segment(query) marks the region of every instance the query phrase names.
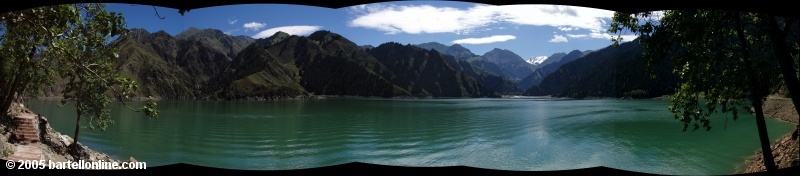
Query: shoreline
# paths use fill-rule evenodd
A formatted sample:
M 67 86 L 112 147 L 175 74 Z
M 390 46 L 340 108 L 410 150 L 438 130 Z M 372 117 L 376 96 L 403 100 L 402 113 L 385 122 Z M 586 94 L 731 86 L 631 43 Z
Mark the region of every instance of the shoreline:
M 796 166 L 800 165 L 800 156 L 798 142 L 796 139 L 791 139 L 792 135 L 795 131 L 794 130 L 776 139 L 771 140 L 775 143 L 770 145 L 776 166 L 780 169 Z M 772 118 L 784 122 L 785 122 L 798 126 L 798 120 L 796 112 L 791 99 L 774 96 L 769 96 L 764 103 L 764 113 L 767 118 Z M 743 168 L 739 168 L 734 174 L 745 174 L 749 173 L 762 172 L 766 171 L 763 161 L 762 151 L 759 145 L 759 149 L 754 152 L 754 154 L 749 156 L 744 162 Z
M 671 100 L 671 96 L 670 94 L 653 97 L 640 98 L 624 97 L 600 97 L 594 96 L 579 98 L 564 96 L 554 96 L 550 95 L 538 96 L 531 96 L 520 94 L 515 94 L 502 94 L 494 96 L 470 97 L 471 96 L 461 97 L 445 97 L 423 96 L 390 96 L 392 97 L 376 96 L 348 95 L 317 95 L 313 94 L 290 96 L 273 96 L 269 97 L 265 96 L 242 96 L 237 98 L 227 97 L 222 98 L 209 96 L 203 97 L 192 97 L 170 98 L 166 98 L 155 96 L 152 98 L 157 101 L 268 101 L 291 100 L 307 100 L 333 98 L 366 98 L 389 99 L 459 99 L 482 98 L 522 99 L 561 99 L 584 100 L 595 100 L 599 99 L 620 100 Z M 63 99 L 63 96 L 57 95 L 51 95 L 49 96 L 23 97 L 23 100 L 59 100 Z M 133 97 L 129 100 L 121 101 L 120 99 L 112 97 L 112 102 L 128 102 L 147 101 L 149 97 L 138 97 Z
M 773 143 L 771 146 L 776 165 L 781 169 L 798 165 L 797 140 L 791 140 L 791 134 L 795 131 L 792 131 L 776 139 L 771 139 Z M 773 96 L 769 96 L 764 104 L 764 112 L 767 117 L 797 125 L 797 117 L 791 99 Z M 743 165 L 736 167 L 734 174 L 760 172 L 765 171 L 763 164 L 760 147 L 752 155 L 748 156 Z M 312 95 L 314 96 L 297 99 L 269 99 L 270 101 L 283 100 L 311 100 L 333 98 L 373 98 L 396 99 L 435 99 L 458 98 L 477 98 L 475 97 L 385 97 L 363 96 L 323 95 Z M 597 97 L 582 98 L 577 100 L 609 99 L 620 100 L 653 100 L 662 101 L 669 100 L 669 96 L 658 96 L 660 97 L 635 99 L 625 98 Z M 94 151 L 85 146 L 81 145 L 89 153 L 93 153 L 91 158 L 96 160 L 101 159 L 118 162 L 123 160 L 113 158 L 106 154 Z M 520 99 L 539 98 L 560 99 L 566 97 L 536 96 L 505 95 L 498 98 L 509 99 Z M 67 153 L 55 151 L 65 149 L 53 149 L 42 144 L 43 148 L 47 148 L 51 150 L 46 153 L 56 153 L 58 160 L 62 160 L 72 158 Z M 72 139 L 53 130 L 47 124 L 47 130 L 49 134 L 51 129 L 59 139 L 64 143 L 68 144 Z M 265 99 L 215 100 L 168 100 L 161 101 L 265 101 Z M 28 98 L 28 100 L 59 100 L 63 97 L 38 97 L 36 98 Z M 4 143 L 2 147 L 5 149 L 10 143 Z M 31 111 L 25 107 L 26 111 Z M 6 137 L 8 132 L 5 132 Z M 136 160 L 131 157 L 131 160 Z
M 230 98 L 171 98 L 167 99 L 158 97 L 153 97 L 157 101 L 270 101 L 293 100 L 311 100 L 333 98 L 365 98 L 388 99 L 459 99 L 482 98 L 505 98 L 522 97 L 545 98 L 561 99 L 561 97 L 539 96 L 529 96 L 507 95 L 503 95 L 496 97 L 443 97 L 421 96 L 394 96 L 390 97 L 374 96 L 343 95 L 342 95 L 299 95 L 301 96 L 289 97 L 282 96 L 278 97 L 247 97 L 234 99 Z M 54 101 L 63 99 L 63 96 L 42 96 L 40 97 L 25 97 L 25 100 L 37 100 Z M 124 102 L 132 102 L 147 101 L 149 97 L 134 97 Z M 115 99 L 111 102 L 122 102 Z
M 65 162 L 69 161 L 76 162 L 80 161 L 89 162 L 100 161 L 121 163 L 128 162 L 136 162 L 133 156 L 126 160 L 116 158 L 104 153 L 96 151 L 78 142 L 79 152 L 70 151 L 69 147 L 73 140 L 70 136 L 62 134 L 51 127 L 47 118 L 36 113 L 21 104 L 14 102 L 5 116 L 0 123 L 0 132 L 3 132 L 0 136 L 2 155 L 0 155 L 3 159 L 7 160 L 22 148 L 30 148 L 42 151 L 38 155 L 39 159 L 55 162 Z M 32 142 L 20 141 L 17 137 L 20 126 L 14 123 L 14 117 L 26 114 L 36 116 L 36 120 L 34 120 L 35 132 L 38 133 L 38 141 Z M 20 155 L 30 155 L 22 150 Z

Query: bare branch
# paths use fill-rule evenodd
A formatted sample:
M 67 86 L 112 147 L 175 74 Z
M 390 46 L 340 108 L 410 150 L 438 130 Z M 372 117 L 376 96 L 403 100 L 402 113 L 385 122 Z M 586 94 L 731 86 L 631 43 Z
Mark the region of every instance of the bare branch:
M 161 17 L 158 12 L 155 6 L 152 6 L 156 14 L 154 15 L 156 16 L 160 19 L 164 19 L 167 17 Z

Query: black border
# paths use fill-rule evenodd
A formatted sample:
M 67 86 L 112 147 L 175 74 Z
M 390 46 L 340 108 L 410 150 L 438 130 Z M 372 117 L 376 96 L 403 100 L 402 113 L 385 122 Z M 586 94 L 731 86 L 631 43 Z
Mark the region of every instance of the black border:
M 630 13 L 637 12 L 660 10 L 689 9 L 719 9 L 738 10 L 754 12 L 769 13 L 781 16 L 792 17 L 800 17 L 800 10 L 789 1 L 729 1 L 718 3 L 704 1 L 666 0 L 657 1 L 645 0 L 636 1 L 626 0 L 536 0 L 520 1 L 496 0 L 460 0 L 457 2 L 470 2 L 495 5 L 536 4 L 552 4 L 578 6 L 596 8 Z M 190 0 L 61 0 L 57 1 L 47 0 L 25 0 L 12 3 L 4 3 L 0 8 L 0 13 L 19 9 L 23 9 L 41 6 L 85 2 L 124 3 L 150 5 L 172 8 L 180 10 L 188 10 L 200 8 L 226 5 L 243 4 L 289 4 L 304 5 L 333 8 L 341 8 L 356 5 L 392 1 L 390 0 L 348 0 L 330 1 L 308 0 Z
M 71 173 L 84 174 L 88 173 L 113 174 L 156 174 L 221 173 L 226 175 L 237 174 L 297 175 L 420 175 L 425 174 L 468 175 L 576 175 L 656 175 L 645 173 L 635 172 L 605 167 L 596 167 L 572 170 L 550 171 L 510 171 L 486 169 L 462 166 L 440 167 L 413 167 L 391 166 L 355 162 L 339 165 L 307 169 L 270 171 L 225 169 L 200 166 L 181 163 L 163 166 L 149 167 L 144 170 L 127 170 L 105 171 L 75 170 L 19 170 L 2 167 L 3 174 L 8 173 L 54 173 L 58 174 Z M 616 1 L 606 0 L 601 1 L 583 0 L 539 0 L 519 2 L 476 0 L 461 0 L 457 2 L 470 2 L 494 5 L 534 4 L 552 4 L 588 7 L 629 13 L 658 10 L 689 9 L 714 9 L 737 10 L 773 14 L 788 17 L 800 18 L 800 11 L 798 7 L 785 3 L 760 1 L 756 2 L 741 2 L 731 1 L 720 3 L 689 1 L 626 1 L 620 0 Z M 240 4 L 291 4 L 335 8 L 389 1 L 373 0 L 353 0 L 331 1 L 307 0 L 167 0 L 61 0 L 57 1 L 47 0 L 26 0 L 9 3 L 4 3 L 0 8 L 0 13 L 16 10 L 42 6 L 73 3 L 99 2 L 106 3 L 124 3 L 161 6 L 181 10 L 188 10 L 216 6 Z M 774 174 L 787 175 L 797 175 L 800 171 L 800 166 L 794 166 L 789 168 L 781 169 Z M 752 173 L 750 174 L 730 174 L 733 175 L 761 175 L 766 173 Z M 0 159 L 4 163 L 9 161 Z
M 460 176 L 471 175 L 659 175 L 653 174 L 629 171 L 606 167 L 597 167 L 569 170 L 541 171 L 515 171 L 487 169 L 463 166 L 435 167 L 415 167 L 393 166 L 373 164 L 358 162 L 352 162 L 344 164 L 314 168 L 291 170 L 242 170 L 226 169 L 200 166 L 182 163 L 162 166 L 151 167 L 141 170 L 81 170 L 35 169 L 27 170 L 11 169 L 4 167 L 0 170 L 4 173 L 11 173 L 8 175 L 27 174 L 88 174 L 101 174 L 114 175 L 118 174 L 155 175 L 179 174 L 180 175 L 196 173 L 203 173 L 203 175 L 219 173 L 219 174 L 230 175 L 238 174 L 247 175 L 356 175 L 440 175 L 456 175 Z M 797 175 L 800 171 L 800 166 L 793 166 L 793 167 L 781 169 L 774 173 L 776 175 Z M 766 173 L 762 173 L 737 174 L 730 175 L 763 175 Z M 9 160 L 4 160 L 0 159 L 0 162 L 5 164 Z M 21 163 L 14 163 L 17 166 Z

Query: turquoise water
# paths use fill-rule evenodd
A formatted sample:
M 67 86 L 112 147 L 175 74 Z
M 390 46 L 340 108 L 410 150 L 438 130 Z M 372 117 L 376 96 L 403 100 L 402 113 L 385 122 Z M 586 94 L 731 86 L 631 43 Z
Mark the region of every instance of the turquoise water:
M 669 101 L 641 100 L 572 100 L 550 99 L 400 99 L 330 98 L 318 100 L 254 101 L 159 101 L 160 117 L 151 119 L 113 103 L 112 116 L 116 123 L 106 131 L 82 129 L 79 142 L 94 149 L 122 159 L 132 156 L 151 167 L 176 163 L 184 163 L 221 168 L 255 170 L 277 170 L 309 168 L 334 165 L 357 161 L 369 163 L 402 166 L 451 166 L 460 165 L 491 169 L 536 171 L 573 169 L 602 166 L 640 172 L 664 174 L 731 174 L 742 168 L 746 159 L 759 149 L 754 117 L 745 113 L 737 122 L 722 114 L 712 117 L 712 131 L 681 132 L 679 123 L 666 108 Z M 74 105 L 58 108 L 55 101 L 32 101 L 27 104 L 33 110 L 48 118 L 55 129 L 70 136 L 74 134 L 75 118 Z M 767 118 L 771 141 L 793 130 L 791 124 Z

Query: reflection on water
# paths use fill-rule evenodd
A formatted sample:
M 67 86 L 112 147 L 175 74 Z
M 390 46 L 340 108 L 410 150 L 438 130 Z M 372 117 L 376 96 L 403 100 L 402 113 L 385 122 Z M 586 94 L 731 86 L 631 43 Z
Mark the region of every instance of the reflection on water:
M 104 132 L 82 129 L 80 143 L 119 158 L 132 156 L 153 166 L 182 163 L 222 168 L 258 170 L 275 170 L 308 168 L 334 165 L 357 161 L 369 163 L 405 166 L 444 166 L 463 165 L 482 168 L 510 170 L 559 170 L 602 166 L 649 173 L 672 174 L 730 174 L 743 165 L 746 158 L 759 148 L 753 117 L 746 115 L 727 124 L 727 129 L 715 128 L 711 131 L 681 132 L 680 125 L 666 109 L 669 103 L 663 101 L 612 100 L 502 99 L 397 99 L 332 98 L 320 100 L 253 101 L 210 101 L 206 102 L 178 101 L 159 102 L 160 117 L 154 119 L 123 109 L 116 103 L 111 114 L 117 123 Z M 74 107 L 56 108 L 55 102 L 35 101 L 28 104 L 30 108 L 48 118 L 55 129 L 69 135 L 74 131 Z M 773 140 L 791 130 L 791 124 L 768 119 L 770 136 Z M 712 116 L 712 125 L 721 126 L 726 115 Z

